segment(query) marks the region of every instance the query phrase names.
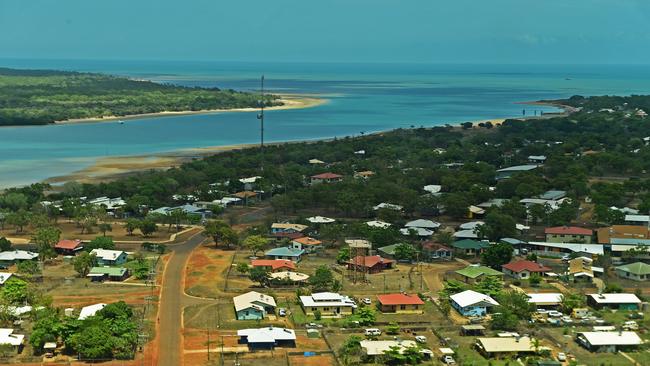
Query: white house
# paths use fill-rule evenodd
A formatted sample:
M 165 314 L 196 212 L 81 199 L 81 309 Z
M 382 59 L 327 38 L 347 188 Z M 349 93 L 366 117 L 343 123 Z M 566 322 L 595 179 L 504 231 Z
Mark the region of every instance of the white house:
M 283 328 L 273 327 L 269 327 L 254 329 L 242 329 L 237 331 L 237 336 L 240 338 L 238 343 L 247 344 L 252 349 L 272 349 L 277 346 L 290 347 L 295 347 L 296 336 L 294 330 Z
M 462 316 L 484 316 L 487 312 L 488 308 L 499 305 L 499 303 L 489 296 L 472 290 L 467 290 L 450 296 L 451 304 Z
M 599 331 L 595 332 L 579 332 L 576 338 L 578 343 L 590 351 L 595 352 L 608 352 L 613 353 L 622 348 L 634 348 L 642 344 L 643 342 L 637 334 L 631 331 L 611 332 L 602 332 Z
M 322 315 L 329 316 L 351 315 L 357 306 L 354 301 L 350 297 L 330 292 L 322 292 L 320 293 L 315 293 L 305 296 L 300 296 L 300 300 L 303 308 L 306 315 L 314 315 L 314 312 L 319 311 Z
M 275 299 L 271 296 L 270 296 L 254 291 L 249 292 L 235 297 L 233 299 L 237 320 L 246 320 L 255 319 L 253 320 L 263 319 L 267 314 L 275 311 L 276 305 Z
M 90 317 L 94 316 L 97 312 L 103 309 L 107 304 L 103 303 L 97 303 L 99 304 L 90 305 L 82 308 L 80 314 L 78 318 L 79 320 L 83 320 L 89 317 Z
M 14 334 L 14 329 L 8 328 L 0 328 L 0 345 L 9 345 L 17 348 L 23 345 L 25 336 L 18 334 Z
M 393 210 L 396 211 L 402 211 L 403 207 L 399 205 L 388 203 L 381 203 L 373 207 L 374 210 L 387 209 Z
M 528 298 L 528 303 L 534 304 L 538 307 L 555 307 L 560 305 L 564 296 L 560 293 L 527 293 Z
M 391 226 L 391 224 L 380 220 L 372 220 L 374 221 L 370 221 L 366 222 L 366 225 L 373 228 L 379 228 L 383 229 L 387 228 Z
M 122 251 L 114 250 L 98 249 L 94 249 L 90 252 L 91 256 L 93 253 L 96 257 L 97 263 L 99 266 L 106 265 L 118 265 L 122 264 L 126 262 L 128 256 L 126 252 Z

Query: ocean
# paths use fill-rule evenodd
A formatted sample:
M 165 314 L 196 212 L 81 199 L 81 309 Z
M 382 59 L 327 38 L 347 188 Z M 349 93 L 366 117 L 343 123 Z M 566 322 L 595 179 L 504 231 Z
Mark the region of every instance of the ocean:
M 353 64 L 202 62 L 109 61 L 67 60 L 22 60 L 0 59 L 0 66 L 5 67 L 70 70 L 108 73 L 183 85 L 228 88 L 240 90 L 258 90 L 260 75 L 264 74 L 269 92 L 317 95 L 328 100 L 326 104 L 307 109 L 267 111 L 265 122 L 265 140 L 271 142 L 351 136 L 403 127 L 432 126 L 495 118 L 515 117 L 532 114 L 536 111 L 555 111 L 548 107 L 522 105 L 517 102 L 562 98 L 577 94 L 584 95 L 623 94 L 650 94 L 650 68 L 646 66 L 604 65 L 450 65 L 428 64 Z M 194 148 L 259 142 L 259 123 L 254 112 L 242 112 L 145 118 L 118 123 L 79 124 L 0 128 L 0 188 L 33 183 L 51 177 L 65 175 L 92 165 L 97 158 L 154 154 Z

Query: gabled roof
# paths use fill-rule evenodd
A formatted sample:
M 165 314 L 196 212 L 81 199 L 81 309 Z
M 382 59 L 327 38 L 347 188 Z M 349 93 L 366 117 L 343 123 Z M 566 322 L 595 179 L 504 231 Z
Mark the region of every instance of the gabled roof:
M 5 261 L 26 260 L 30 260 L 34 259 L 38 257 L 38 253 L 20 250 L 12 250 L 0 252 L 0 261 Z
M 545 234 L 558 235 L 587 235 L 589 236 L 593 234 L 592 230 L 579 227 L 563 226 L 557 227 L 550 227 L 545 229 Z
M 410 228 L 419 228 L 432 229 L 436 229 L 440 227 L 441 225 L 440 223 L 432 221 L 432 220 L 421 219 L 417 219 L 409 222 L 405 224 L 405 227 Z
M 373 256 L 357 256 L 349 260 L 348 263 L 353 265 L 362 266 L 367 268 L 371 268 L 379 264 L 390 264 L 395 262 L 389 259 L 385 259 L 378 255 Z
M 477 338 L 477 342 L 480 348 L 481 348 L 488 353 L 497 353 L 506 352 L 510 353 L 521 352 L 535 352 L 535 348 L 533 343 L 529 337 L 484 337 L 480 338 Z
M 460 230 L 454 233 L 453 236 L 454 238 L 469 239 L 467 238 L 474 239 L 478 238 L 478 236 L 474 230 L 475 229 L 463 229 L 465 230 Z
M 308 246 L 312 246 L 323 245 L 322 241 L 309 237 L 301 237 L 293 240 L 293 242 Z
M 456 241 L 452 243 L 452 247 L 459 249 L 474 249 L 476 250 L 486 248 L 490 246 L 489 242 L 473 240 L 469 239 L 463 239 L 465 240 Z
M 272 229 L 289 230 L 294 230 L 299 232 L 304 230 L 308 228 L 308 226 L 306 225 L 291 223 L 273 223 L 271 226 Z
M 122 251 L 116 250 L 96 249 L 94 249 L 89 253 L 91 254 L 95 254 L 97 258 L 101 258 L 103 260 L 114 260 L 121 256 L 121 255 L 126 252 Z
M 236 311 L 244 310 L 252 307 L 263 311 L 262 306 L 267 306 L 276 307 L 275 299 L 271 296 L 267 295 L 254 291 L 250 291 L 250 292 L 234 297 L 233 300 Z M 262 304 L 261 306 L 258 304 Z
M 630 293 L 606 293 L 602 294 L 589 294 L 588 296 L 592 298 L 596 303 L 601 304 L 640 304 L 641 300 L 634 294 Z
M 332 223 L 336 221 L 335 219 L 325 217 L 321 216 L 313 216 L 315 217 L 310 217 L 306 219 L 308 221 L 312 223 Z
M 13 274 L 8 272 L 0 272 L 0 285 L 3 285 L 7 280 L 13 276 Z
M 395 293 L 393 294 L 387 294 L 377 295 L 378 302 L 384 305 L 423 305 L 424 301 L 416 294 Z
M 583 337 L 591 346 L 607 346 L 611 345 L 620 346 L 639 345 L 643 342 L 636 333 L 631 331 L 624 331 L 620 332 L 582 332 L 578 333 L 579 337 Z
M 21 346 L 24 342 L 24 335 L 17 334 L 13 334 L 14 329 L 8 328 L 0 328 L 0 345 L 3 345 L 7 344 L 13 346 Z
M 304 250 L 300 250 L 287 247 L 278 247 L 280 248 L 275 248 L 268 250 L 265 254 L 265 255 L 270 256 L 285 256 L 296 257 L 300 256 L 304 254 Z
M 423 243 L 422 244 L 423 249 L 430 251 L 451 251 L 451 249 L 443 244 L 430 241 L 427 241 Z
M 277 259 L 256 259 L 251 261 L 251 265 L 254 267 L 269 267 L 273 270 L 285 268 L 290 269 L 296 269 L 295 264 L 291 260 Z
M 488 276 L 502 276 L 502 273 L 489 267 L 477 265 L 470 265 L 462 269 L 455 271 L 455 273 L 459 274 L 465 277 L 472 278 L 476 278 L 483 275 Z
M 406 243 L 396 243 L 398 244 L 393 244 L 382 247 L 377 249 L 378 251 L 387 255 L 393 255 L 395 254 L 395 250 L 398 246 L 403 245 L 407 245 L 411 247 L 414 247 L 410 244 Z
M 87 276 L 89 277 L 93 277 L 98 275 L 119 276 L 123 276 L 126 274 L 127 270 L 126 268 L 106 267 L 93 267 Z
M 562 300 L 563 296 L 561 293 L 528 293 L 527 296 L 529 297 L 528 302 L 532 304 L 560 304 Z
M 237 331 L 237 335 L 240 337 L 246 337 L 248 343 L 274 343 L 278 341 L 295 341 L 296 339 L 295 331 L 290 329 L 273 327 L 264 327 L 266 328 L 252 329 L 242 329 Z
M 83 320 L 89 317 L 96 315 L 97 312 L 105 307 L 108 304 L 102 303 L 97 303 L 99 304 L 90 305 L 82 308 L 80 314 L 78 318 L 79 320 Z
M 257 192 L 249 191 L 239 191 L 241 192 L 234 193 L 232 196 L 242 199 L 254 197 L 258 195 Z
M 379 220 L 372 220 L 374 221 L 370 221 L 366 222 L 366 225 L 376 228 L 380 228 L 384 229 L 390 227 L 392 224 Z
M 547 267 L 535 262 L 526 260 L 521 260 L 506 264 L 502 266 L 503 269 L 507 269 L 513 272 L 519 273 L 525 270 L 532 272 L 542 273 L 551 271 L 551 268 Z
M 616 270 L 619 270 L 631 273 L 637 275 L 645 275 L 650 274 L 650 265 L 647 264 L 642 262 L 637 262 L 629 264 L 623 265 L 616 267 Z
M 536 165 L 519 165 L 517 166 L 513 166 L 497 170 L 497 172 L 512 172 L 529 171 L 538 168 L 538 166 Z
M 80 247 L 82 243 L 80 239 L 73 240 L 69 240 L 63 239 L 65 240 L 60 240 L 55 246 L 55 248 L 59 249 L 70 250 L 74 250 Z
M 327 173 L 323 173 L 311 176 L 312 179 L 338 179 L 344 177 L 341 175 L 329 172 L 325 172 Z
M 465 307 L 474 305 L 491 306 L 498 306 L 499 304 L 494 299 L 487 295 L 471 290 L 467 290 L 460 293 L 455 294 L 450 296 L 450 299 L 461 307 Z

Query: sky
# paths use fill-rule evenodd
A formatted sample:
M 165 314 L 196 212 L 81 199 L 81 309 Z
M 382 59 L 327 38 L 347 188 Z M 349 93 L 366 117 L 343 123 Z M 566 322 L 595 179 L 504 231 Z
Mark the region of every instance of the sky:
M 307 0 L 0 0 L 0 58 L 134 60 L 369 62 L 467 63 L 646 64 L 650 62 L 650 0 Z

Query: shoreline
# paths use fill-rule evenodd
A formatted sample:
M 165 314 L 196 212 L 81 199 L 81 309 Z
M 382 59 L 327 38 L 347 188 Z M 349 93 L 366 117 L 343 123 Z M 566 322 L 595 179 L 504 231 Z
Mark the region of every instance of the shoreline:
M 147 119 L 162 117 L 193 115 L 215 114 L 239 112 L 254 112 L 260 110 L 257 108 L 235 108 L 231 109 L 223 109 L 190 111 L 167 111 L 121 116 L 110 116 L 63 120 L 42 126 L 81 124 L 89 124 L 107 122 L 123 121 Z M 292 94 L 276 94 L 281 97 L 277 100 L 283 103 L 282 105 L 265 108 L 265 111 L 270 111 L 299 109 L 316 107 L 328 103 L 328 99 L 313 96 Z M 9 127 L 21 127 L 19 126 L 6 126 Z
M 82 183 L 97 183 L 111 181 L 149 171 L 165 171 L 196 159 L 200 159 L 220 153 L 258 147 L 258 142 L 249 144 L 239 144 L 190 148 L 176 150 L 165 152 L 142 155 L 105 157 L 96 159 L 94 164 L 86 168 L 68 174 L 47 178 L 41 182 L 57 185 L 70 181 L 76 181 Z M 495 127 L 499 127 L 503 122 L 509 119 L 519 120 L 544 119 L 570 114 L 570 110 L 562 108 L 562 112 L 538 116 L 499 118 L 469 121 L 472 125 L 472 129 L 481 129 L 480 125 L 489 122 Z M 267 146 L 298 143 L 318 142 L 332 140 L 333 136 L 314 139 L 273 142 L 265 144 Z M 449 124 L 453 129 L 464 130 L 462 126 L 464 122 Z M 388 130 L 378 131 L 366 134 L 365 136 L 384 133 L 398 129 L 398 128 Z M 543 105 L 558 107 L 560 106 L 549 103 L 534 102 Z M 319 105 L 328 102 L 322 99 L 314 99 L 320 101 Z M 533 102 L 520 102 L 519 104 L 533 104 Z M 432 126 L 427 128 L 446 126 L 442 124 L 438 126 Z

